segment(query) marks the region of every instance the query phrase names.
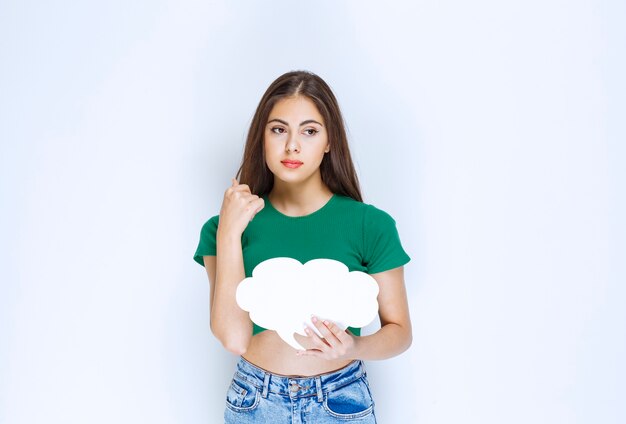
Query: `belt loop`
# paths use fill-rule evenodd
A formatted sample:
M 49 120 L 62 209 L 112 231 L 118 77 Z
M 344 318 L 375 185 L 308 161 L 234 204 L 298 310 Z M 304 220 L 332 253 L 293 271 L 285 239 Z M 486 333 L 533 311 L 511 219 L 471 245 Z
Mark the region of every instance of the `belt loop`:
M 321 403 L 323 400 L 323 394 L 322 390 L 321 377 L 319 376 L 318 375 L 315 379 L 317 391 L 317 401 Z
M 270 374 L 266 372 L 265 374 L 263 386 L 262 396 L 263 398 L 267 398 L 268 394 L 269 381 L 270 379 Z

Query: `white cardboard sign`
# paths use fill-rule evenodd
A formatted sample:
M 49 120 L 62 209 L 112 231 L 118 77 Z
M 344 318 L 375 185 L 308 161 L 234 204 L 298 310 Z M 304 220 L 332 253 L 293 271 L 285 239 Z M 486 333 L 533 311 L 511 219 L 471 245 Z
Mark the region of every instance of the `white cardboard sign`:
M 357 328 L 366 326 L 375 319 L 378 311 L 377 297 L 379 290 L 376 280 L 367 273 L 356 271 L 350 272 L 346 265 L 339 261 L 325 258 L 311 260 L 303 264 L 296 259 L 285 257 L 278 257 L 263 261 L 254 268 L 251 277 L 246 278 L 239 283 L 236 293 L 236 301 L 242 309 L 249 312 L 251 320 L 260 326 L 270 330 L 275 330 L 282 339 L 295 349 L 305 349 L 294 339 L 293 332 L 303 335 L 305 322 L 321 336 L 310 320 L 312 314 L 320 318 L 333 321 L 344 330 L 349 326 Z

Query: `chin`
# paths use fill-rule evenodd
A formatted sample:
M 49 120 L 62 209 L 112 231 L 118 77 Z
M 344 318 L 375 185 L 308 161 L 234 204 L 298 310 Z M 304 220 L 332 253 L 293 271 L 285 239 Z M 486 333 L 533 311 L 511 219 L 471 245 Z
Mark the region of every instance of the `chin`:
M 293 184 L 297 184 L 302 183 L 308 180 L 308 179 L 312 176 L 308 174 L 306 175 L 300 174 L 296 175 L 287 173 L 277 173 L 273 175 L 275 179 L 278 179 L 286 183 Z
M 275 173 L 274 178 L 279 180 L 285 183 L 294 184 L 302 183 L 302 182 L 306 180 L 307 179 L 292 177 L 294 176 L 288 176 L 276 175 Z

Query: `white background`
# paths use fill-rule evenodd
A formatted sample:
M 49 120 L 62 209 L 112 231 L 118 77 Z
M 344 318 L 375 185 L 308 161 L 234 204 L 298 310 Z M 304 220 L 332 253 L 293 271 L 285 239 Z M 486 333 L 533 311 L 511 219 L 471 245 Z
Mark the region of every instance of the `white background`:
M 395 359 L 367 363 L 380 423 L 463 424 L 626 423 L 626 312 L 625 97 L 626 5 L 617 1 L 421 1 L 413 2 L 333 1 L 46 1 L 0 1 L 0 422 L 4 424 L 57 423 L 220 423 L 225 391 L 236 360 L 211 336 L 208 326 L 208 282 L 204 269 L 192 261 L 202 223 L 219 211 L 223 194 L 239 165 L 246 131 L 257 103 L 270 82 L 288 70 L 309 69 L 330 83 L 342 107 L 366 202 L 388 211 L 396 220 L 404 246 L 412 259 L 405 269 L 414 327 L 413 348 Z

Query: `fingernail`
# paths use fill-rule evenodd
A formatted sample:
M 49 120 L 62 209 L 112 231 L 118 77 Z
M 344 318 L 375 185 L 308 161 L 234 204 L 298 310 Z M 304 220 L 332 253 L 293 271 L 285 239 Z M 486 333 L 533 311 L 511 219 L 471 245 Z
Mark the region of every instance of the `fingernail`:
M 316 317 L 315 317 L 313 314 L 311 319 L 313 323 L 316 323 L 318 321 Z
M 324 324 L 328 326 L 329 325 L 329 321 L 326 321 L 325 319 Z

